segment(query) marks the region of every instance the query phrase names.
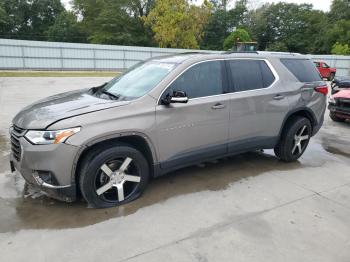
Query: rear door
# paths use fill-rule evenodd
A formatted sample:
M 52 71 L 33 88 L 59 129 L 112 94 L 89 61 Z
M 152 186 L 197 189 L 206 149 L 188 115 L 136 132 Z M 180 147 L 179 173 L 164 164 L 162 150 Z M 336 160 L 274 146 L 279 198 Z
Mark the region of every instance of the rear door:
M 267 148 L 272 147 L 275 143 L 279 133 L 281 124 L 289 108 L 288 100 L 284 95 L 284 91 L 282 86 L 278 84 L 278 75 L 268 61 L 263 60 L 245 59 L 234 59 L 226 62 L 228 74 L 231 78 L 230 87 L 232 94 L 230 103 L 229 150 L 231 152 L 256 148 Z
M 192 66 L 179 76 L 163 93 L 161 98 L 176 91 L 185 91 L 190 100 L 185 104 L 177 103 L 173 103 L 169 105 L 163 105 L 159 103 L 156 108 L 156 118 L 159 156 L 162 168 L 170 168 L 183 165 L 203 159 L 227 153 L 227 147 L 229 123 L 229 96 L 225 94 L 225 72 L 224 61 L 205 61 Z

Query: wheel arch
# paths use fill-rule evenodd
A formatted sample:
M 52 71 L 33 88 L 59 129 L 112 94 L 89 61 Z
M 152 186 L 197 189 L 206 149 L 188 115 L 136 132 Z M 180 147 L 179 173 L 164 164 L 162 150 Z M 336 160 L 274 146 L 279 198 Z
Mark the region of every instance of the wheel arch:
M 152 143 L 150 139 L 145 134 L 139 133 L 128 133 L 120 134 L 113 136 L 102 137 L 89 142 L 82 146 L 75 157 L 72 172 L 72 182 L 78 185 L 79 175 L 79 171 L 82 163 L 85 157 L 92 151 L 98 148 L 115 143 L 124 143 L 133 147 L 141 152 L 145 157 L 149 164 L 150 171 L 150 175 L 153 176 L 154 170 L 153 166 L 157 162 L 157 158 L 155 148 Z
M 302 107 L 293 110 L 288 113 L 284 119 L 284 120 L 279 133 L 279 140 L 283 133 L 286 126 L 288 122 L 292 120 L 294 118 L 300 116 L 304 117 L 310 120 L 312 129 L 312 133 L 313 133 L 313 129 L 318 125 L 318 122 L 315 115 L 312 111 L 312 110 L 306 107 Z

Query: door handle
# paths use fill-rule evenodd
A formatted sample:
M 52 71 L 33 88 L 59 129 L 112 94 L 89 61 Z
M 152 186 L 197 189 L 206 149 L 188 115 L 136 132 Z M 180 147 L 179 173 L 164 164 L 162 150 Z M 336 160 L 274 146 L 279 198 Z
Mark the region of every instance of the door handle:
M 226 107 L 224 104 L 218 103 L 216 104 L 211 107 L 213 110 L 222 109 Z
M 276 100 L 280 100 L 284 99 L 284 96 L 282 95 L 278 94 L 274 96 L 273 99 Z

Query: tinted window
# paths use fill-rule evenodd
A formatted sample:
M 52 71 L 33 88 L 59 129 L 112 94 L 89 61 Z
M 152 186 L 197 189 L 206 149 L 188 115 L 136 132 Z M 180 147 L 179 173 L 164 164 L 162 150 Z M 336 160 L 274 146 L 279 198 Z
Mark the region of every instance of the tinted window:
M 329 68 L 329 66 L 325 63 L 323 63 L 322 66 L 324 68 Z
M 322 79 L 321 78 L 318 72 L 315 67 L 310 60 L 306 59 L 281 59 L 281 61 L 294 76 L 301 82 L 308 82 L 319 81 Z
M 164 93 L 171 93 L 174 91 L 185 91 L 189 98 L 194 98 L 214 95 L 223 94 L 223 82 L 221 66 L 223 64 L 219 61 L 210 61 L 195 65 L 187 70 L 174 81 L 169 87 L 169 91 Z
M 229 64 L 230 72 L 233 80 L 235 91 L 244 91 L 265 88 L 269 86 L 274 82 L 275 78 L 269 67 L 267 65 L 265 61 L 259 60 L 232 60 L 228 62 Z

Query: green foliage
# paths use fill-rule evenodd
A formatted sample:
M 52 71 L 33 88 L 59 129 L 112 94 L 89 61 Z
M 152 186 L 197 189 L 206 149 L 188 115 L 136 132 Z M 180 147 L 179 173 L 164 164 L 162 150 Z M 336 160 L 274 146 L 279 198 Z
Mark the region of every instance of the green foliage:
M 153 45 L 152 36 L 149 30 L 143 26 L 142 16 L 148 14 L 154 2 L 154 0 L 81 0 L 74 0 L 73 7 L 75 13 L 82 17 L 81 25 L 88 37 L 89 42 L 100 44 L 140 45 L 148 46 Z
M 236 45 L 237 42 L 246 42 L 251 41 L 251 38 L 249 34 L 246 30 L 242 29 L 237 29 L 228 36 L 225 40 L 223 46 L 224 50 L 227 50 L 232 49 L 233 46 Z
M 6 16 L 4 18 L 0 18 L 2 25 L 0 29 L 1 37 L 6 38 L 14 38 L 36 40 L 46 40 L 46 36 L 45 33 L 50 26 L 54 24 L 55 20 L 62 11 L 64 11 L 64 8 L 59 0 L 30 0 L 32 1 L 20 0 L 15 1 L 11 0 L 0 0 L 0 4 L 2 11 L 0 11 L 0 17 Z
M 329 13 L 330 20 L 333 22 L 336 21 L 344 19 L 345 20 L 350 20 L 350 1 L 348 0 L 333 0 L 332 2 L 331 9 Z
M 191 5 L 185 0 L 158 0 L 156 4 L 147 17 L 144 17 L 145 25 L 150 27 L 154 34 L 154 38 L 160 47 L 185 48 L 199 48 L 198 42 L 201 40 L 203 27 L 207 22 L 210 15 L 211 5 L 206 1 L 200 6 Z
M 322 50 L 326 51 L 324 52 L 329 52 L 332 48 L 335 43 L 338 42 L 342 44 L 345 44 L 350 43 L 350 20 L 340 20 L 336 22 L 326 30 L 323 35 Z
M 247 0 L 240 0 L 235 2 L 235 7 L 227 11 L 227 5 L 228 1 L 221 1 L 215 0 L 211 2 L 214 7 L 212 13 L 212 14 L 204 28 L 203 39 L 201 43 L 201 49 L 217 50 L 221 50 L 225 39 L 230 33 L 233 29 L 243 25 L 244 20 L 247 12 Z
M 348 44 L 341 44 L 337 42 L 337 43 L 334 44 L 332 48 L 331 53 L 337 55 L 350 55 L 350 48 Z
M 272 44 L 268 46 L 267 51 L 283 52 L 287 52 L 289 51 L 288 48 L 285 43 L 281 42 L 276 42 L 272 43 Z
M 50 41 L 73 42 L 85 42 L 87 41 L 86 36 L 79 25 L 76 17 L 73 13 L 65 11 L 59 15 L 55 21 L 55 23 L 50 27 L 49 28 L 47 32 L 47 39 Z

